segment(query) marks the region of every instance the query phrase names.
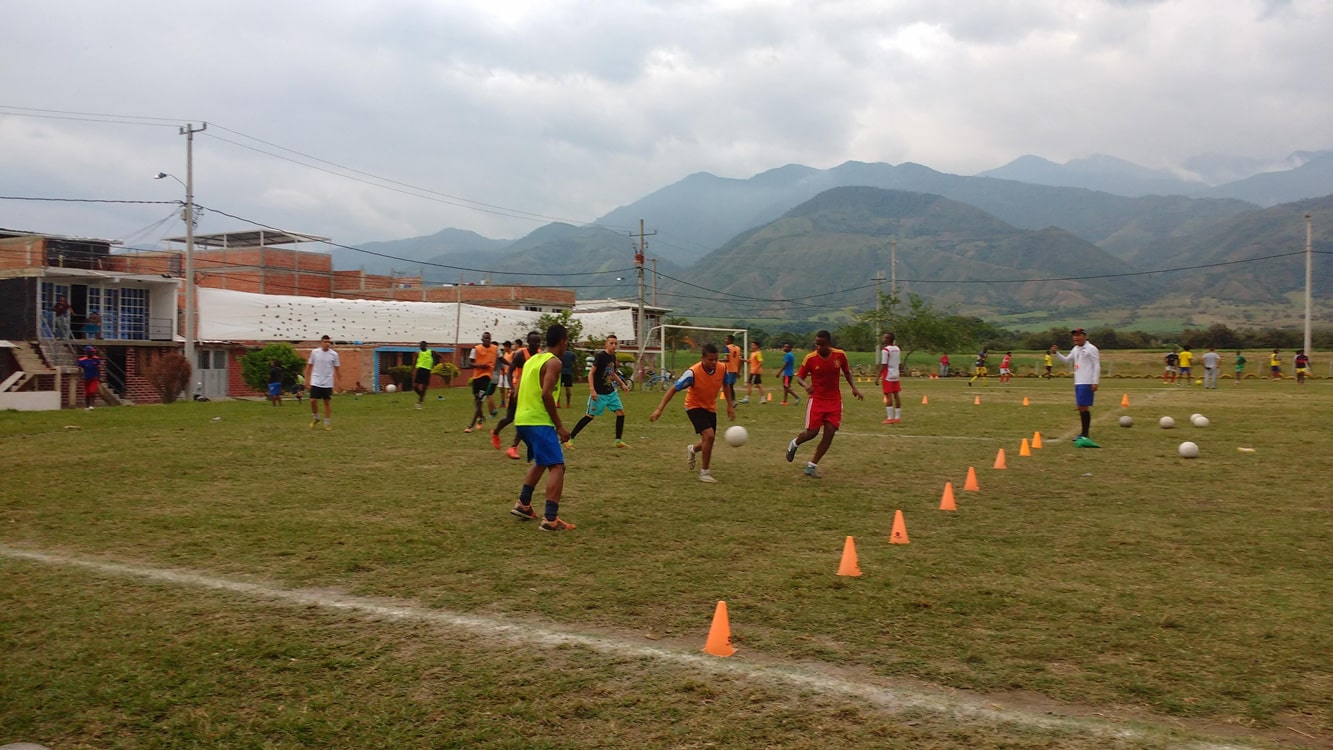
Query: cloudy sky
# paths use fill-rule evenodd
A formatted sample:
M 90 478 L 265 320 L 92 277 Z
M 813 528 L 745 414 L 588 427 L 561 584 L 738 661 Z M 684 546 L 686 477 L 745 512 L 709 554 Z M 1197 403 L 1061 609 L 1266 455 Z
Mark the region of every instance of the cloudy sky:
M 215 3 L 83 0 L 4 0 L 0 54 L 0 196 L 153 201 L 178 200 L 185 191 L 174 179 L 152 180 L 159 170 L 186 178 L 186 143 L 179 126 L 209 124 L 194 140 L 195 199 L 208 208 L 199 231 L 246 229 L 245 220 L 351 243 L 404 238 L 456 227 L 495 237 L 519 237 L 552 220 L 584 223 L 697 171 L 741 179 L 790 162 L 826 169 L 848 160 L 920 163 L 942 171 L 971 175 L 1032 153 L 1060 162 L 1101 152 L 1153 167 L 1170 167 L 1203 152 L 1278 160 L 1294 150 L 1333 148 L 1333 70 L 1327 50 L 1333 35 L 1333 2 L 1318 0 L 490 0 L 229 0 Z M 184 230 L 169 204 L 38 203 L 0 198 L 0 227 L 151 243 Z

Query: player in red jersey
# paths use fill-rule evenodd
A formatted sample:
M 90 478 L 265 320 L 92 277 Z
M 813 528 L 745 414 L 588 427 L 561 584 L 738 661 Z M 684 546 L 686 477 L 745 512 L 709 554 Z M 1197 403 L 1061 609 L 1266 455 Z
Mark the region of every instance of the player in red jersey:
M 808 392 L 805 428 L 789 443 L 786 453 L 786 461 L 793 461 L 799 445 L 823 433 L 812 460 L 808 463 L 803 473 L 812 478 L 822 478 L 817 465 L 830 446 L 836 431 L 841 427 L 842 401 L 839 382 L 844 377 L 849 385 L 853 396 L 859 400 L 863 399 L 853 380 L 847 358 L 844 352 L 831 346 L 831 334 L 826 330 L 819 330 L 815 337 L 815 349 L 804 358 L 794 380 Z

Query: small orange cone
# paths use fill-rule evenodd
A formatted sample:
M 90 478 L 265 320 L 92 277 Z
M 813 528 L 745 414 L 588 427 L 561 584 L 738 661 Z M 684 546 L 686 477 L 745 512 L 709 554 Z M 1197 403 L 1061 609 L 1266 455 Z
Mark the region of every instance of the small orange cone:
M 940 510 L 955 511 L 956 507 L 952 484 L 951 482 L 946 482 L 943 493 L 941 503 L 939 507 Z
M 1021 443 L 1020 450 L 1020 457 L 1030 457 L 1031 453 L 1029 443 L 1027 438 L 1023 438 Z
M 964 491 L 979 491 L 979 487 L 976 476 L 974 467 L 969 466 L 968 472 L 964 487 Z
M 923 406 L 929 403 L 928 400 L 928 396 L 924 395 L 923 394 L 922 402 Z
M 736 650 L 731 645 L 728 613 L 725 601 L 718 601 L 709 634 L 703 651 L 714 656 L 728 657 L 734 654 Z
M 840 565 L 837 575 L 859 577 L 862 573 L 858 566 L 857 555 L 853 537 L 847 535 Z
M 981 401 L 979 395 L 975 397 L 974 398 L 974 405 L 980 405 Z
M 773 399 L 773 395 L 770 391 L 767 395 L 766 401 L 770 403 L 771 403 Z
M 1029 398 L 1025 396 L 1023 399 L 1022 405 L 1025 407 L 1029 406 L 1030 404 Z
M 1127 393 L 1122 395 L 1121 406 L 1123 408 L 1128 408 L 1130 405 L 1128 395 Z
M 1002 447 L 998 451 L 993 468 L 1002 470 L 1007 468 L 1005 453 Z
M 1040 432 L 1036 431 L 1032 439 L 1031 446 L 1032 449 L 1040 449 L 1043 447 Z
M 890 539 L 890 544 L 908 544 L 909 542 L 902 511 L 896 509 Z

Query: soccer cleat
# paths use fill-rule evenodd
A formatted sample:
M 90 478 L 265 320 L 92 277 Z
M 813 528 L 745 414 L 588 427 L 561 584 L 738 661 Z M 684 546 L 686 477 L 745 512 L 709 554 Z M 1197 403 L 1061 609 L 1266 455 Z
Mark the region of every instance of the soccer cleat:
M 471 433 L 474 429 L 470 426 L 463 430 L 464 433 Z
M 325 424 L 323 428 L 326 431 L 332 431 L 333 429 L 331 425 L 332 424 Z
M 794 439 L 789 444 L 785 455 L 786 461 L 791 462 L 794 460 L 798 447 Z
M 309 426 L 310 429 L 314 429 L 319 423 L 319 419 L 317 417 L 313 417 L 311 422 Z
M 1101 446 L 1085 436 L 1080 436 L 1074 440 L 1074 444 L 1078 447 L 1085 448 L 1100 448 Z
M 693 444 L 689 444 L 687 447 L 687 466 L 689 470 L 694 470 L 696 463 L 696 451 Z
M 538 518 L 538 516 L 530 505 L 525 505 L 516 502 L 514 506 L 511 510 L 511 514 L 522 519 L 527 520 L 531 519 L 534 520 Z
M 804 470 L 804 474 L 809 477 L 813 478 L 818 479 L 822 478 L 822 474 L 818 470 L 816 466 L 812 466 L 808 465 Z
M 495 449 L 500 450 L 501 448 L 501 442 L 498 433 L 492 431 L 490 438 L 492 444 Z
M 576 528 L 574 524 L 566 522 L 557 517 L 555 520 L 543 520 L 538 528 L 543 531 L 559 531 L 572 530 Z
M 787 406 L 788 404 L 788 402 L 784 400 L 785 401 L 780 402 L 780 406 Z
M 498 413 L 498 409 L 491 409 L 490 411 L 490 415 L 491 417 L 495 417 Z
M 512 446 L 506 450 L 505 455 L 512 459 L 517 460 L 520 458 L 518 450 L 516 446 Z
M 417 410 L 421 410 L 423 407 L 421 402 L 417 402 L 413 407 Z
M 629 445 L 622 440 L 617 439 L 614 444 L 614 448 L 629 448 Z
M 717 483 L 717 480 L 710 474 L 699 474 L 699 481 L 706 483 Z
M 886 425 L 891 424 L 893 423 L 893 419 L 887 418 L 882 421 L 882 424 Z
M 748 396 L 737 402 L 735 403 L 740 404 L 748 404 L 749 400 Z

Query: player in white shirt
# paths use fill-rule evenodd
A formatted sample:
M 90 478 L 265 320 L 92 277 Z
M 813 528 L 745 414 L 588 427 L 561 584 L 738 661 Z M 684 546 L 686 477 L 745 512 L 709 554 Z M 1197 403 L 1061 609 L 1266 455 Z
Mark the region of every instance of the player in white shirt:
M 900 371 L 901 349 L 895 344 L 895 333 L 884 333 L 882 339 L 882 345 L 879 357 L 880 377 L 886 414 L 883 424 L 899 424 L 901 417 L 901 405 L 900 394 L 901 390 Z
M 1073 442 L 1076 447 L 1095 448 L 1101 447 L 1090 439 L 1089 434 L 1091 418 L 1090 411 L 1100 379 L 1100 357 L 1098 348 L 1087 340 L 1086 332 L 1082 327 L 1073 329 L 1071 333 L 1074 343 L 1069 355 L 1060 354 L 1057 345 L 1052 345 L 1050 351 L 1064 363 L 1073 363 L 1076 404 L 1081 418 L 1081 433 Z
M 330 336 L 326 335 L 321 338 L 320 347 L 312 351 L 306 367 L 305 378 L 308 385 L 312 412 L 312 421 L 309 429 L 313 429 L 319 424 L 318 405 L 322 399 L 324 406 L 324 430 L 331 430 L 331 398 L 335 384 L 335 376 L 340 364 L 339 354 L 331 348 Z

